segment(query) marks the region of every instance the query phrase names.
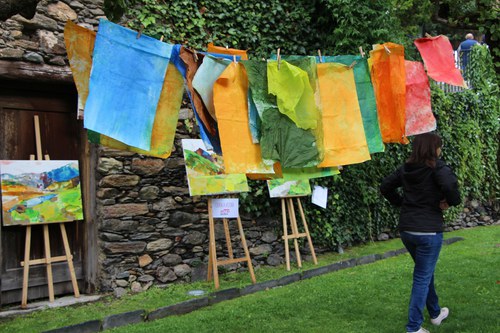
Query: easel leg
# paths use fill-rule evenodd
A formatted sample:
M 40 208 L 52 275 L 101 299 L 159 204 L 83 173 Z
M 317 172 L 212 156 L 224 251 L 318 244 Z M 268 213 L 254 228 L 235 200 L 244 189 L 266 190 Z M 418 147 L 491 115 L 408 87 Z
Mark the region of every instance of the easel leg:
M 211 262 L 212 274 L 214 279 L 215 289 L 219 289 L 219 281 L 217 263 L 217 256 L 216 251 L 214 223 L 212 208 L 212 200 L 210 199 L 208 200 L 209 220 L 209 257 Z
M 296 236 L 298 235 L 298 231 L 295 213 L 294 209 L 293 200 L 292 198 L 287 198 L 288 202 L 289 206 L 288 205 L 290 220 L 292 231 L 292 233 Z M 300 251 L 297 238 L 294 238 L 294 243 L 297 260 L 298 268 L 302 267 Z
M 79 288 L 77 282 L 76 276 L 73 263 L 73 258 L 70 250 L 69 243 L 64 223 L 59 223 L 62 237 L 66 256 L 70 273 L 70 275 L 74 292 L 76 298 L 80 297 Z
M 228 223 L 228 219 L 224 218 L 223 221 L 224 230 L 225 232 L 226 244 L 228 252 L 228 255 L 230 259 L 233 259 L 234 257 L 232 246 L 230 233 Z
M 51 261 L 50 241 L 49 234 L 48 226 L 46 223 L 43 227 L 44 238 L 45 252 L 46 267 L 47 273 L 48 288 L 49 294 L 49 301 L 52 302 L 54 301 L 54 292 L 53 279 Z
M 317 259 L 313 245 L 311 237 L 309 232 L 307 223 L 306 221 L 304 212 L 302 207 L 300 198 L 297 198 L 297 202 L 298 204 L 299 210 L 304 228 L 308 242 L 309 246 L 313 259 L 314 264 L 317 265 Z
M 240 217 L 237 217 L 237 219 L 238 227 L 242 244 L 247 262 L 248 269 L 251 277 L 252 283 L 255 284 L 256 282 L 255 273 L 254 275 L 253 265 L 251 260 L 244 233 Z
M 287 225 L 286 208 L 285 198 L 281 198 L 282 214 L 283 230 L 284 236 L 283 235 L 285 250 L 286 265 L 287 271 L 290 271 L 290 256 L 289 252 L 288 235 Z
M 24 263 L 23 278 L 22 297 L 21 308 L 26 308 L 27 306 L 28 292 L 28 287 L 30 260 L 30 256 L 31 234 L 31 226 L 28 225 L 26 228 L 25 247 Z

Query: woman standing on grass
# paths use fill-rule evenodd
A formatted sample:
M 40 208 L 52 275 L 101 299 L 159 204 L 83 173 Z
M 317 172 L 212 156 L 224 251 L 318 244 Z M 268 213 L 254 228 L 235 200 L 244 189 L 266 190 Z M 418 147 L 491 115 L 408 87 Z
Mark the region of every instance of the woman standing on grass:
M 439 159 L 442 148 L 442 139 L 435 133 L 426 133 L 417 136 L 413 139 L 411 156 L 405 163 L 390 175 L 383 179 L 380 189 L 384 197 L 392 204 L 400 207 L 399 229 L 402 241 L 414 261 L 413 282 L 409 306 L 407 332 L 426 333 L 430 332 L 421 326 L 424 320 L 423 311 L 426 305 L 432 324 L 439 325 L 449 314 L 448 308 L 440 308 L 434 285 L 434 272 L 441 248 L 443 237 L 443 209 L 460 204 L 461 200 L 456 177 L 451 168 Z M 402 187 L 402 197 L 397 191 Z

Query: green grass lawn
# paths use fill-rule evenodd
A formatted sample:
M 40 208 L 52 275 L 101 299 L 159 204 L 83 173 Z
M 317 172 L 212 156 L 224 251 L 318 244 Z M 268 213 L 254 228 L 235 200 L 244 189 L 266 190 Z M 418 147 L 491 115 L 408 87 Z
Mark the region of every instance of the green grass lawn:
M 224 302 L 187 314 L 115 329 L 109 332 L 265 332 L 330 332 L 349 333 L 378 332 L 383 333 L 404 332 L 411 281 L 412 262 L 407 254 L 370 264 L 347 269 Z M 460 236 L 466 239 L 443 248 L 436 272 L 436 283 L 442 306 L 450 307 L 450 317 L 439 327 L 432 327 L 427 317 L 424 326 L 433 332 L 474 333 L 500 333 L 500 263 L 499 256 L 500 226 L 490 226 L 445 233 L 445 238 Z M 198 282 L 191 284 L 177 285 L 164 289 L 155 288 L 141 294 L 127 296 L 119 300 L 109 298 L 99 302 L 80 306 L 46 310 L 0 323 L 0 332 L 36 332 L 105 317 L 111 314 L 140 309 L 151 310 L 189 299 L 185 292 L 195 289 L 202 289 L 208 292 L 213 291 L 212 283 Z M 320 265 L 373 253 L 381 253 L 403 247 L 399 239 L 374 243 L 349 249 L 343 254 L 326 254 L 319 257 Z M 249 273 L 222 274 L 221 288 L 242 287 L 250 283 Z M 299 271 L 295 269 L 288 273 L 283 267 L 256 270 L 258 282 L 280 277 Z M 305 261 L 304 270 L 316 267 Z

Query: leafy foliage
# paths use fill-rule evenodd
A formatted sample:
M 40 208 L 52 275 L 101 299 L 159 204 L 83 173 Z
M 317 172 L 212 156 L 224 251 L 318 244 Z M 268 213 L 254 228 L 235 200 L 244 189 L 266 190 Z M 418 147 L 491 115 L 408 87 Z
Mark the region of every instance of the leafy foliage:
M 208 43 L 249 50 L 250 57 L 263 58 L 280 47 L 283 54 L 312 55 L 320 48 L 326 54 L 357 54 L 359 45 L 368 51 L 371 44 L 389 41 L 400 43 L 406 46 L 406 58 L 414 59 L 419 57 L 412 44 L 422 25 L 427 24 L 438 5 L 455 5 L 454 1 L 385 0 L 381 1 L 315 0 L 266 1 L 190 0 L 163 1 L 159 0 L 120 0 L 116 2 L 106 0 L 108 17 L 120 18 L 120 10 L 124 10 L 126 16 L 121 19 L 130 27 L 157 38 L 163 37 L 171 43 L 181 43 L 200 50 Z M 494 196 L 500 194 L 500 176 L 497 162 L 499 124 L 498 91 L 491 56 L 486 48 L 475 47 L 471 55 L 471 80 L 474 89 L 452 94 L 444 94 L 436 85 L 432 86 L 433 109 L 438 121 L 438 131 L 445 141 L 443 157 L 458 174 L 463 196 L 483 200 L 499 200 Z M 310 227 L 316 244 L 334 248 L 372 239 L 382 232 L 394 232 L 399 213 L 381 197 L 378 189 L 381 179 L 404 161 L 409 154 L 409 146 L 391 144 L 386 146 L 386 152 L 372 155 L 372 161 L 345 167 L 340 176 L 313 180 L 311 184 L 329 187 L 328 209 L 324 210 L 303 201 Z M 464 9 L 452 8 L 451 18 L 467 20 L 474 16 L 484 25 L 480 28 L 491 33 L 491 39 L 498 38 L 498 24 L 493 22 L 499 11 L 494 0 L 461 0 Z M 269 198 L 265 182 L 250 181 L 251 192 L 241 195 L 242 207 L 253 216 L 268 215 L 277 217 L 280 213 L 279 200 Z M 460 209 L 453 209 L 446 215 L 447 220 L 454 219 Z

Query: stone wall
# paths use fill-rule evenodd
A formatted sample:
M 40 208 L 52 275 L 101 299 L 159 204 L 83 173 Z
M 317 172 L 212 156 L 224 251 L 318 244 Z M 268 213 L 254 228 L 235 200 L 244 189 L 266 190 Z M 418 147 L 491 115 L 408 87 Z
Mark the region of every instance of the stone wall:
M 102 10 L 103 0 L 65 0 L 61 1 L 43 0 L 38 3 L 36 15 L 30 21 L 20 15 L 16 15 L 5 21 L 0 21 L 0 60 L 22 61 L 39 64 L 46 64 L 58 66 L 68 66 L 64 41 L 64 26 L 67 20 L 73 21 L 89 29 L 97 30 L 98 19 L 105 16 Z

